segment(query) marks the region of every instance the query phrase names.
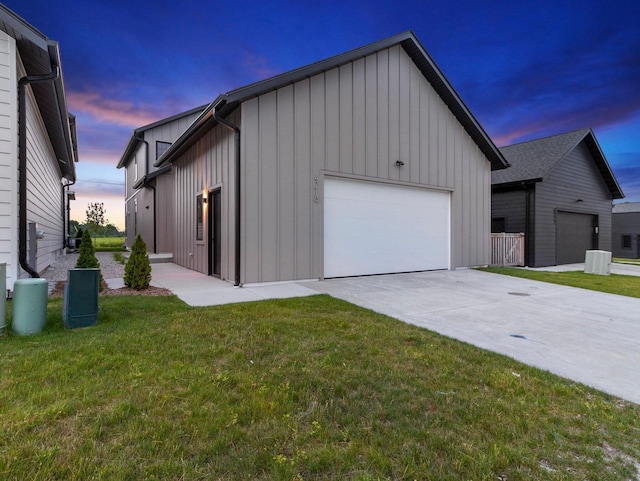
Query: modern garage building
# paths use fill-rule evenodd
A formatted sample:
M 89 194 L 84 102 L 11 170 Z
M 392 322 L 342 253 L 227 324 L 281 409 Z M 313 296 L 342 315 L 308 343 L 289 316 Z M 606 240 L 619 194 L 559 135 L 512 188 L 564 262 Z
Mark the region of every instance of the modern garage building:
M 492 232 L 525 233 L 525 266 L 536 267 L 585 262 L 585 250 L 594 249 L 611 250 L 612 199 L 619 199 L 624 196 L 591 129 L 584 129 L 505 147 L 500 149 L 512 167 L 492 174 Z
M 625 202 L 613 205 L 612 216 L 612 252 L 614 257 L 629 258 L 640 259 L 640 202 Z
M 172 164 L 175 190 L 174 263 L 239 284 L 442 269 L 489 264 L 490 251 L 491 171 L 505 168 L 508 164 L 411 31 L 221 95 L 202 113 L 156 162 L 156 168 Z

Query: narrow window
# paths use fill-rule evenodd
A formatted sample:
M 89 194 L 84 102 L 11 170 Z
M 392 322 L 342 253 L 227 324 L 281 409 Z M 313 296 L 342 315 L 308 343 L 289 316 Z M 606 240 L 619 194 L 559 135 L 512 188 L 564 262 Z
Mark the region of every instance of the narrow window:
M 138 156 L 134 157 L 134 180 L 137 181 L 138 179 L 138 164 L 137 157 Z
M 631 235 L 622 235 L 622 248 L 626 249 L 630 249 L 631 247 Z
M 492 218 L 491 228 L 491 232 L 494 233 L 500 233 L 505 232 L 506 222 L 504 217 L 498 217 L 496 218 Z
M 160 141 L 156 141 L 156 160 L 160 158 L 168 149 L 171 145 L 171 143 L 167 142 Z
M 196 201 L 196 240 L 201 241 L 203 240 L 203 198 L 202 194 L 198 194 Z

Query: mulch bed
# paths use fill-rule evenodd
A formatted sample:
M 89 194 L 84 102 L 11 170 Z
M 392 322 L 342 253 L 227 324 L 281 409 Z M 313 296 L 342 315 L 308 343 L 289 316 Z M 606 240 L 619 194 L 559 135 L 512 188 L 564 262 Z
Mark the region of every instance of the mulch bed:
M 103 296 L 118 296 L 122 295 L 135 296 L 169 296 L 174 294 L 168 289 L 151 286 L 145 289 L 137 290 L 127 287 L 116 289 L 111 289 L 107 287 L 106 283 L 103 282 L 103 288 L 98 295 Z M 63 297 L 65 281 L 58 281 L 49 296 L 53 298 L 59 297 Z

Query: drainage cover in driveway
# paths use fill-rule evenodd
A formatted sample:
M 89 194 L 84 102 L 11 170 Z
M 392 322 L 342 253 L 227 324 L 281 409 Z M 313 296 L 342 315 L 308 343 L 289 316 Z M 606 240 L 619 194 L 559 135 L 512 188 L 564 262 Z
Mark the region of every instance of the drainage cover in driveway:
M 509 295 L 520 296 L 529 296 L 531 295 L 527 293 L 515 292 L 508 292 Z

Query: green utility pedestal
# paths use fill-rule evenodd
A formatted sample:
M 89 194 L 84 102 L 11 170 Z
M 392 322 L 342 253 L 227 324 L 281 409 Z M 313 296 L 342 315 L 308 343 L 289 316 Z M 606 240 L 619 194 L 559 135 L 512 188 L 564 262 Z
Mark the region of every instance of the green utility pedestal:
M 13 307 L 13 313 L 11 325 L 13 332 L 18 335 L 24 335 L 33 334 L 41 332 L 45 325 L 47 313 L 48 283 L 46 279 L 38 278 L 32 278 L 28 279 L 19 279 L 14 284 Z
M 100 269 L 87 268 L 69 269 L 67 283 L 64 288 L 63 315 L 64 326 L 69 329 L 91 326 L 96 324 L 98 312 L 98 298 L 100 278 Z

